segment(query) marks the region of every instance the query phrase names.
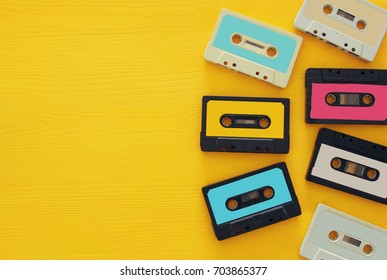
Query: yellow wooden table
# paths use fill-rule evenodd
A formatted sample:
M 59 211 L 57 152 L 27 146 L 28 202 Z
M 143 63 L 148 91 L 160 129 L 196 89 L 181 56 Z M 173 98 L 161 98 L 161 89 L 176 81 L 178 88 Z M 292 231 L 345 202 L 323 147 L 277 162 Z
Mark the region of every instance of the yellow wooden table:
M 322 202 L 387 229 L 387 206 L 308 182 L 305 176 L 319 126 L 304 124 L 304 72 L 309 67 L 383 68 L 387 66 L 387 40 L 383 41 L 380 51 L 373 63 L 366 63 L 296 31 L 292 24 L 302 1 L 272 0 L 264 1 L 184 0 L 180 1 L 82 0 L 0 0 L 0 259 L 300 259 L 298 251 L 317 203 Z M 303 212 L 299 217 L 220 242 L 216 240 L 201 191 L 203 186 L 272 164 L 286 160 Z M 291 99 L 291 149 L 289 155 L 210 153 L 201 152 L 199 142 L 201 119 L 201 97 L 206 94 L 233 96 L 286 97 Z M 203 54 L 222 6 L 303 36 L 304 40 L 289 86 L 281 89 L 204 61 Z M 387 145 L 387 126 L 327 125 L 327 127 Z M 372 0 L 386 9 L 385 0 Z

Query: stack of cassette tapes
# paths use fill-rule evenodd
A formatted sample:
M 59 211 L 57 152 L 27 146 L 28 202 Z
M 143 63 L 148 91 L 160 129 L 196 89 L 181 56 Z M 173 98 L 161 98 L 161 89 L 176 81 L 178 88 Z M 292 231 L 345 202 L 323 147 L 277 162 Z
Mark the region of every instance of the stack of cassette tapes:
M 301 208 L 286 163 L 282 162 L 202 187 L 202 191 L 216 238 L 222 240 L 268 226 L 301 215 Z M 202 99 L 202 119 L 200 137 L 200 147 L 203 152 L 248 153 L 261 154 L 288 154 L 290 147 L 290 98 L 219 96 L 205 95 Z M 289 82 L 303 39 L 299 36 L 226 9 L 222 9 L 203 57 L 208 61 L 285 89 Z M 387 69 L 308 68 L 305 74 L 305 120 L 306 124 L 387 125 Z M 373 203 L 387 204 L 387 147 L 383 145 L 321 126 L 316 140 L 306 176 L 307 181 L 344 192 L 364 198 Z M 304 0 L 294 22 L 295 28 L 304 32 L 365 61 L 370 62 L 374 60 L 387 30 L 387 11 L 365 0 Z M 308 259 L 387 259 L 387 230 L 325 205 L 319 204 L 300 248 L 300 255 Z

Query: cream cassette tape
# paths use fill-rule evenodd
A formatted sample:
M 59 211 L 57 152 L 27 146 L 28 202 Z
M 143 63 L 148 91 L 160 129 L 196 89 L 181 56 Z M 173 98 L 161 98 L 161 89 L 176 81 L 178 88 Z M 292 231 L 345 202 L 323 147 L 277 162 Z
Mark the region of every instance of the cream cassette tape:
M 204 55 L 206 60 L 270 83 L 283 88 L 287 86 L 292 70 L 302 42 L 302 37 L 225 9 L 222 9 L 211 38 L 208 44 Z
M 323 204 L 319 204 L 316 210 L 306 235 L 302 243 L 300 250 L 300 255 L 308 259 L 319 260 L 387 260 L 387 230 L 374 225 L 330 207 Z
M 369 62 L 374 60 L 382 41 L 387 27 L 387 14 L 386 10 L 367 1 L 363 0 L 305 0 L 295 20 L 295 27 L 309 34 L 338 48 Z

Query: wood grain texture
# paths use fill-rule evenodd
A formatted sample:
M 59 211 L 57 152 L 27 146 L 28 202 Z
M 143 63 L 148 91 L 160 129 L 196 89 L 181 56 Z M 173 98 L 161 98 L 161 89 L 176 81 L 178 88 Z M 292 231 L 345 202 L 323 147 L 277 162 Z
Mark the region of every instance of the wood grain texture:
M 365 63 L 309 37 L 305 37 L 289 86 L 284 90 L 205 62 L 203 54 L 221 8 L 225 7 L 295 33 L 293 21 L 302 1 L 222 1 L 184 0 L 180 1 L 82 0 L 52 0 L 20 1 L 1 0 L 0 8 L 0 259 L 299 259 L 298 251 L 317 203 L 322 202 L 387 228 L 387 208 L 383 205 L 307 182 L 304 178 L 319 125 L 305 125 L 304 120 L 304 71 L 309 67 L 385 68 L 387 61 L 387 41 L 383 43 L 374 63 Z M 303 216 L 219 243 L 214 236 L 201 190 L 203 186 L 263 167 L 280 161 L 286 161 L 303 210 Z M 201 153 L 199 145 L 201 110 L 201 97 L 206 94 L 237 96 L 291 97 L 291 152 L 287 155 L 227 154 Z M 387 145 L 387 127 L 333 125 L 329 127 Z M 387 8 L 383 0 L 374 0 L 375 4 Z

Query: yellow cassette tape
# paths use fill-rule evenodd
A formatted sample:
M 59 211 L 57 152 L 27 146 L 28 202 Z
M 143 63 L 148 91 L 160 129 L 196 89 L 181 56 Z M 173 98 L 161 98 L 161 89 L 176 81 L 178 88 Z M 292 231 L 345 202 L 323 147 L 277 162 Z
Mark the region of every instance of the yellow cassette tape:
M 204 96 L 203 101 L 202 126 L 201 139 L 201 147 L 203 151 L 245 152 L 260 153 L 289 153 L 289 111 L 290 103 L 289 99 L 281 98 L 252 98 Z

